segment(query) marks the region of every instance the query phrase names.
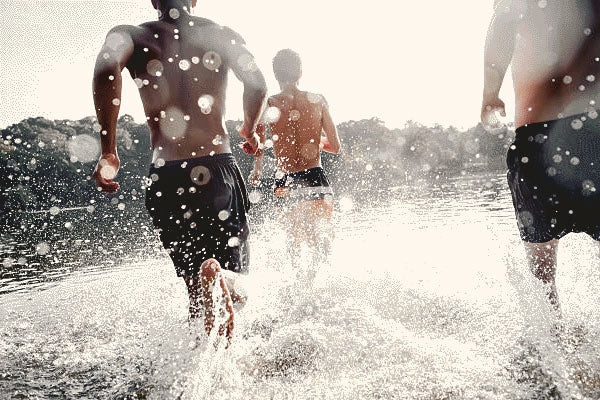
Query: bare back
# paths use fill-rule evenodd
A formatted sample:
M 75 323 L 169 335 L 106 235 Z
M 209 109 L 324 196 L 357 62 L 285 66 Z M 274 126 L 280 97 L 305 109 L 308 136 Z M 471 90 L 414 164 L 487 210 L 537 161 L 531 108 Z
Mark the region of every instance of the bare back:
M 296 90 L 291 93 L 281 93 L 270 98 L 268 103 L 270 107 L 276 107 L 281 114 L 275 122 L 270 123 L 271 134 L 276 158 L 277 168 L 284 173 L 296 172 L 316 167 L 321 166 L 320 148 L 321 134 L 323 130 L 324 117 L 328 116 L 327 106 L 322 96 L 306 92 Z
M 222 27 L 202 18 L 189 17 L 172 22 L 162 21 L 149 22 L 139 26 L 126 28 L 133 42 L 134 51 L 126 66 L 137 84 L 152 136 L 153 161 L 160 159 L 167 161 L 220 153 L 230 152 L 229 142 L 224 125 L 225 101 L 228 69 L 232 68 L 236 74 L 250 72 L 253 66 L 252 58 L 244 51 L 242 38 L 230 29 Z
M 593 59 L 597 56 L 591 49 L 599 47 L 600 35 L 596 30 L 600 22 L 597 6 L 593 5 L 592 0 L 565 1 L 549 0 L 545 1 L 517 0 L 512 2 L 510 11 L 518 19 L 512 63 L 513 78 L 516 98 L 516 122 L 518 126 L 533 122 L 546 121 L 586 112 L 598 96 L 598 87 L 595 83 L 600 64 Z M 495 12 L 502 13 L 502 9 Z

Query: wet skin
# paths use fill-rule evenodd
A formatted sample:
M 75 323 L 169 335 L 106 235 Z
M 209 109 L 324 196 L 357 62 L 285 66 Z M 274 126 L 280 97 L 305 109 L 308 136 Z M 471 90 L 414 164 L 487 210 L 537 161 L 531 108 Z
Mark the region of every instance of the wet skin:
M 593 0 L 572 1 L 554 1 L 540 2 L 532 0 L 496 0 L 494 15 L 487 35 L 484 65 L 485 84 L 482 106 L 482 120 L 486 123 L 494 112 L 504 113 L 504 104 L 498 96 L 508 65 L 512 65 L 516 105 L 515 122 L 517 127 L 530 123 L 546 121 L 586 112 L 598 102 L 599 89 L 596 79 L 600 79 L 600 63 L 596 59 L 600 54 L 600 5 Z
M 184 10 L 180 10 L 178 19 L 166 18 L 136 26 L 117 26 L 110 31 L 97 59 L 93 84 L 95 105 L 101 130 L 107 133 L 102 135 L 103 162 L 118 170 L 115 140 L 117 118 L 121 99 L 121 70 L 126 67 L 137 84 L 152 137 L 153 162 L 185 159 L 197 156 L 230 152 L 228 136 L 224 127 L 225 97 L 228 70 L 231 69 L 244 85 L 244 103 L 245 117 L 241 135 L 247 137 L 256 125 L 266 93 L 266 87 L 263 76 L 254 63 L 240 36 L 228 28 L 224 28 L 207 20 L 191 16 Z M 103 165 L 99 165 L 96 178 L 100 187 L 106 192 L 113 192 L 119 187 L 110 179 L 102 179 L 114 175 L 112 170 L 105 174 L 100 173 Z
M 230 152 L 229 141 L 224 125 L 225 99 L 228 71 L 232 70 L 236 76 L 244 85 L 244 123 L 239 135 L 248 139 L 246 146 L 253 150 L 258 147 L 258 136 L 252 134 L 260 116 L 266 95 L 266 87 L 263 76 L 254 63 L 252 56 L 245 47 L 243 39 L 235 32 L 204 19 L 191 16 L 181 2 L 171 0 L 168 8 L 163 7 L 160 20 L 136 26 L 122 25 L 111 29 L 97 58 L 93 81 L 94 101 L 101 130 L 102 155 L 93 175 L 99 188 L 106 193 L 115 193 L 120 186 L 113 180 L 120 166 L 116 147 L 116 125 L 121 101 L 122 69 L 127 68 L 138 87 L 152 137 L 152 161 L 159 166 L 162 161 L 177 160 Z M 203 261 L 199 277 L 184 277 L 190 301 L 189 320 L 203 317 L 207 333 L 211 332 L 215 323 L 212 293 L 216 286 L 221 290 L 220 300 L 228 316 L 217 332 L 231 340 L 234 325 L 232 300 L 242 300 L 225 281 L 219 264 L 215 259 Z M 160 1 L 154 0 L 155 7 L 160 6 Z
M 596 82 L 600 77 L 600 4 L 595 0 L 539 2 L 535 0 L 496 0 L 495 9 L 486 40 L 484 67 L 484 90 L 481 113 L 481 119 L 484 125 L 494 121 L 496 111 L 505 116 L 505 105 L 498 96 L 509 63 L 512 67 L 516 105 L 515 123 L 517 127 L 536 122 L 548 121 L 588 112 L 591 118 L 598 103 L 600 88 Z M 560 309 L 555 281 L 558 239 L 545 243 L 525 243 L 525 249 L 530 268 L 535 277 L 544 283 L 549 301 L 559 313 Z
M 297 87 L 297 83 L 282 85 L 282 92 L 268 99 L 268 107 L 257 130 L 264 145 L 266 137 L 266 125 L 269 125 L 278 171 L 285 173 L 297 172 L 321 166 L 321 150 L 336 154 L 340 153 L 340 143 L 337 130 L 329 112 L 328 104 L 322 95 L 301 91 Z M 333 210 L 333 203 L 327 199 L 305 202 L 300 202 L 281 215 L 290 237 L 289 246 L 296 247 L 302 242 L 306 242 L 314 249 L 319 245 L 323 221 L 328 227 Z M 260 178 L 262 163 L 262 150 L 255 157 L 254 169 L 250 177 L 251 183 L 257 185 Z

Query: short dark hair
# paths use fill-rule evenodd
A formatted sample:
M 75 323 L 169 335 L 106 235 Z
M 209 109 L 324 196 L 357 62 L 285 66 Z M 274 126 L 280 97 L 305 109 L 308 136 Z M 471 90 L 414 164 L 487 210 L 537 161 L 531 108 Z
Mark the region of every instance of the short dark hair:
M 283 49 L 277 53 L 273 60 L 273 71 L 278 82 L 283 83 L 293 83 L 298 81 L 301 77 L 302 63 L 299 54 L 290 49 Z

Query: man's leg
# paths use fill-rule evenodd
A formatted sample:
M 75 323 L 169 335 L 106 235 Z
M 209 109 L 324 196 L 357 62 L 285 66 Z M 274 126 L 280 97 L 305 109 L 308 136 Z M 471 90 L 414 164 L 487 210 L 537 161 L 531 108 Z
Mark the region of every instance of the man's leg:
M 188 291 L 190 303 L 189 310 L 190 321 L 200 317 L 202 309 L 204 312 L 204 321 L 207 334 L 210 334 L 214 326 L 215 316 L 215 306 L 213 303 L 213 293 L 216 284 L 219 284 L 221 289 L 221 300 L 224 306 L 224 311 L 228 314 L 226 323 L 219 327 L 219 335 L 225 334 L 228 339 L 231 340 L 234 326 L 234 313 L 230 293 L 217 260 L 209 259 L 202 263 L 199 277 L 184 277 Z
M 560 312 L 560 308 L 557 294 L 555 281 L 558 240 L 554 240 L 544 243 L 532 243 L 524 242 L 526 252 L 530 268 L 535 277 L 542 281 L 546 288 L 546 293 L 551 303 L 556 310 Z

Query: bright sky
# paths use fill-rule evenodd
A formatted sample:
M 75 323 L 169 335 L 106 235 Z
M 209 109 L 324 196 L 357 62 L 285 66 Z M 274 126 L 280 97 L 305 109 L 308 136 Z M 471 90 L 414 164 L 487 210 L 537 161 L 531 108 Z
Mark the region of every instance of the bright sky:
M 492 9 L 492 0 L 453 0 L 413 1 L 373 0 L 366 2 L 331 0 L 307 0 L 292 2 L 277 0 L 199 1 L 194 13 L 231 27 L 242 35 L 267 79 L 270 94 L 279 91 L 271 70 L 271 59 L 279 49 L 289 47 L 299 52 L 303 60 L 304 74 L 300 87 L 325 95 L 336 122 L 379 116 L 389 128 L 401 127 L 406 120 L 469 127 L 477 123 L 481 99 L 483 44 Z M 157 18 L 150 0 L 96 0 L 92 1 L 38 0 L 0 0 L 0 7 L 0 128 L 28 117 L 41 115 L 53 119 L 77 119 L 93 114 L 91 81 L 95 58 L 109 29 L 117 24 L 136 24 Z M 135 84 L 127 78 L 122 99 L 121 113 L 131 114 L 139 123 L 145 119 Z M 228 96 L 228 119 L 242 118 L 242 87 L 232 75 Z M 507 80 L 503 92 L 509 112 L 513 104 L 511 82 Z

